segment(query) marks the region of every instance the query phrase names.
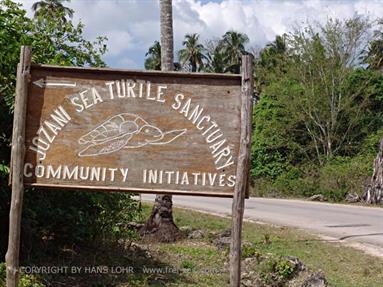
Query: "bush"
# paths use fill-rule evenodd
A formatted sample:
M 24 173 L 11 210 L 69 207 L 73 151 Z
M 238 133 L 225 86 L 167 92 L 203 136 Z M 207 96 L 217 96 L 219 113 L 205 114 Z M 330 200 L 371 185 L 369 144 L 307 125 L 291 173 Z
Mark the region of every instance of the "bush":
M 255 270 L 258 274 L 263 284 L 267 286 L 285 286 L 285 282 L 290 279 L 293 275 L 295 271 L 294 266 L 287 260 L 279 256 L 267 255 L 269 256 L 264 257 L 255 268 Z
M 355 193 L 360 195 L 362 194 L 369 176 L 373 157 L 367 156 L 358 156 L 353 158 L 343 157 L 337 157 L 320 169 L 320 175 L 318 179 L 318 184 L 319 188 L 317 193 L 323 194 L 327 200 L 334 201 L 342 201 L 348 193 Z
M 59 246 L 80 243 L 97 239 L 131 238 L 134 234 L 132 230 L 121 228 L 125 223 L 133 220 L 140 213 L 139 203 L 132 199 L 132 195 L 127 193 L 77 192 L 73 191 L 51 190 L 27 190 L 25 194 L 22 227 L 24 232 L 23 238 L 35 239 L 33 240 L 24 241 L 24 245 L 28 245 L 26 249 L 30 250 L 34 248 L 33 243 L 44 243 L 43 246 L 47 246 L 47 243 L 53 243 L 54 249 Z
M 335 157 L 322 167 L 313 166 L 307 164 L 300 166 L 300 169 L 293 167 L 279 176 L 274 180 L 267 178 L 263 178 L 256 181 L 253 190 L 253 195 L 261 196 L 284 197 L 309 197 L 315 194 L 322 194 L 328 201 L 337 202 L 344 200 L 347 193 L 355 193 L 361 195 L 363 191 L 371 173 L 372 163 L 375 155 L 363 153 L 354 157 Z
M 45 287 L 45 285 L 40 281 L 38 277 L 31 275 L 21 274 L 18 286 L 21 287 Z M 6 280 L 6 267 L 5 263 L 0 263 L 0 286 L 5 286 Z

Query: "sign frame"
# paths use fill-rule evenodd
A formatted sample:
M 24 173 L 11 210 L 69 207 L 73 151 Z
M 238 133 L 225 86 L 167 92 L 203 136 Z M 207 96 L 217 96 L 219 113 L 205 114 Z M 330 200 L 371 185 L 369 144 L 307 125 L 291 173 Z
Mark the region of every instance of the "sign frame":
M 232 135 L 229 143 L 235 143 L 235 147 L 233 151 L 234 164 L 237 165 L 239 156 L 240 128 L 242 120 L 240 117 L 241 108 L 241 74 L 196 73 L 153 71 L 132 70 L 104 68 L 64 67 L 51 65 L 33 64 L 31 67 L 31 75 L 34 71 L 43 75 L 51 73 L 57 80 L 42 78 L 35 76 L 31 79 L 29 85 L 30 90 L 28 97 L 32 99 L 35 95 L 36 91 L 41 89 L 48 85 L 52 87 L 47 91 L 51 94 L 57 91 L 62 94 L 63 93 L 62 86 L 68 85 L 70 89 L 73 83 L 64 76 L 64 83 L 60 75 L 74 74 L 73 79 L 75 85 L 75 79 L 83 77 L 87 79 L 92 79 L 101 80 L 106 77 L 120 76 L 136 78 L 143 77 L 147 78 L 151 77 L 174 81 L 170 86 L 174 83 L 180 85 L 193 86 L 193 90 L 198 82 L 200 85 L 210 87 L 210 81 L 212 89 L 219 89 L 225 92 L 218 100 L 218 104 L 226 101 L 226 90 L 228 90 L 228 99 L 236 98 L 238 110 L 237 114 L 238 118 L 237 122 L 238 128 L 234 139 Z M 180 185 L 176 188 L 169 188 L 158 186 L 150 187 L 132 186 L 110 185 L 96 185 L 83 182 L 81 184 L 61 182 L 57 183 L 49 183 L 47 180 L 39 182 L 29 182 L 25 179 L 24 184 L 27 187 L 32 187 L 48 189 L 63 189 L 91 191 L 124 192 L 160 194 L 169 194 L 199 196 L 224 197 L 233 197 L 235 186 L 234 182 L 230 192 L 222 189 L 212 190 L 199 186 L 192 189 L 184 188 Z M 235 94 L 229 94 L 233 87 L 238 87 Z M 236 178 L 236 169 L 232 169 L 232 173 Z M 48 108 L 53 109 L 57 107 L 52 105 Z M 221 171 L 216 170 L 217 174 L 222 174 Z M 40 87 L 40 89 L 36 89 L 35 85 Z M 229 101 L 228 104 L 235 105 Z M 60 98 L 65 98 L 60 94 Z M 212 116 L 216 115 L 214 111 Z M 89 112 L 93 111 L 89 108 Z M 209 146 L 205 142 L 204 145 Z

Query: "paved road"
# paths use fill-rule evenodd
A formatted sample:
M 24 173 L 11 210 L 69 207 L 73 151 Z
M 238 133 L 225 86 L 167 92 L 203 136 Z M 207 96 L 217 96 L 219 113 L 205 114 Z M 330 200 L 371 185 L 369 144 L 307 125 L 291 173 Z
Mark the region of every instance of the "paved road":
M 348 244 L 366 251 L 373 254 L 383 256 L 383 208 L 366 207 L 321 203 L 298 200 L 270 199 L 260 198 L 251 198 L 246 200 L 245 219 L 257 221 L 282 226 L 288 226 L 303 229 L 328 239 L 343 241 Z M 185 207 L 221 215 L 231 215 L 231 207 L 232 199 L 222 198 L 174 196 L 173 200 L 175 207 Z M 148 201 L 153 201 L 155 196 L 151 195 L 142 195 L 142 199 Z

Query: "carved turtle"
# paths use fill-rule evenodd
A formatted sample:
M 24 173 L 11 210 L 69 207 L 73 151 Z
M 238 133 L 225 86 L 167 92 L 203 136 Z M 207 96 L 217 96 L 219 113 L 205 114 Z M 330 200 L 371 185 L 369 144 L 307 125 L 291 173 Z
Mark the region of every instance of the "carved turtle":
M 88 145 L 77 154 L 81 157 L 88 156 L 94 156 L 113 153 L 123 148 L 138 148 L 150 144 L 156 144 L 160 145 L 169 143 L 186 132 L 186 129 L 174 130 L 164 133 L 158 128 L 150 124 L 141 117 L 137 115 L 129 113 L 121 113 L 110 118 L 86 134 L 81 137 L 77 142 L 82 145 Z

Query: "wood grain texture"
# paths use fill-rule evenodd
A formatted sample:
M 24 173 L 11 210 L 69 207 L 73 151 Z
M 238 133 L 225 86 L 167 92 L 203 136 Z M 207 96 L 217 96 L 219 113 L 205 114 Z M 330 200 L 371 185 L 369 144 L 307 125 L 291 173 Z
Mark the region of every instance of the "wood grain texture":
M 230 251 L 230 287 L 239 287 L 241 279 L 241 250 L 242 228 L 245 196 L 246 196 L 248 186 L 250 162 L 251 135 L 252 131 L 252 116 L 253 80 L 253 74 L 252 55 L 246 55 L 242 57 L 242 92 L 241 99 L 242 103 L 241 114 L 241 128 L 239 154 L 237 168 L 237 179 L 233 198 L 232 211 L 232 229 Z
M 26 142 L 27 149 L 25 172 L 25 184 L 33 186 L 78 188 L 108 191 L 112 190 L 137 192 L 191 194 L 199 195 L 232 196 L 240 141 L 241 79 L 240 75 L 229 75 L 168 72 L 151 72 L 123 70 L 61 67 L 42 65 L 32 65 L 27 119 Z M 104 140 L 88 141 L 85 135 L 99 126 L 108 126 L 109 132 L 105 133 Z M 71 119 L 60 127 L 52 118 L 60 106 Z M 146 139 L 144 133 L 146 124 L 150 126 L 150 131 L 162 138 L 160 142 L 151 141 L 140 146 Z M 157 170 L 157 181 L 148 182 L 148 172 L 144 183 L 144 170 L 151 173 L 153 179 Z M 197 121 L 193 122 L 192 112 L 198 108 L 201 114 Z M 120 169 L 129 169 L 126 182 Z M 127 83 L 132 87 L 135 97 L 128 93 Z M 222 152 L 225 147 L 231 153 L 225 157 Z M 95 177 L 86 176 L 88 167 Z M 105 171 L 105 179 L 97 180 L 97 175 L 102 176 Z M 77 178 L 69 176 L 71 172 L 78 173 Z M 159 88 L 164 93 L 158 98 L 157 92 Z M 41 149 L 36 153 L 36 141 Z M 150 84 L 149 99 L 147 95 L 149 82 Z M 113 91 L 113 99 L 111 98 L 110 85 Z M 142 85 L 142 97 L 138 96 Z M 57 172 L 61 172 L 61 176 L 53 176 Z M 94 93 L 99 100 L 94 101 Z M 199 126 L 198 121 L 205 117 Z M 222 167 L 226 162 L 231 165 Z M 123 82 L 126 88 L 124 95 Z M 184 96 L 176 98 L 180 93 Z M 219 134 L 223 135 L 214 140 Z
M 21 46 L 20 61 L 17 70 L 17 75 L 16 92 L 14 114 L 11 156 L 11 172 L 12 194 L 10 211 L 9 232 L 8 248 L 6 256 L 6 263 L 7 267 L 6 276 L 6 287 L 18 287 L 19 268 L 20 233 L 22 212 L 22 206 L 24 189 L 23 178 L 23 171 L 25 147 L 25 126 L 27 99 L 27 95 L 28 81 L 30 73 L 31 53 L 31 47 Z

